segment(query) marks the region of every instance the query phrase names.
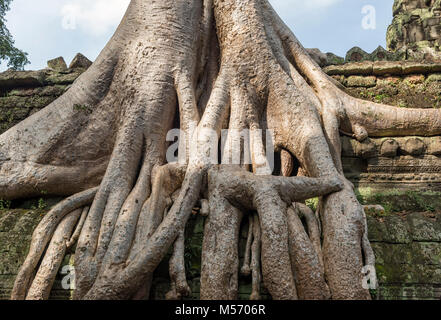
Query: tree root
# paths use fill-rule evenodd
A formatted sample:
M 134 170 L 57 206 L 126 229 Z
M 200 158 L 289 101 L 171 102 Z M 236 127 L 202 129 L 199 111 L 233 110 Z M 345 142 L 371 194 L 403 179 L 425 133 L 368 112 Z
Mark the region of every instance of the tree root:
M 262 267 L 264 283 L 274 299 L 297 299 L 297 292 L 290 260 L 290 251 L 288 245 L 288 230 L 283 231 L 287 226 L 285 219 L 287 207 L 286 203 L 305 200 L 315 195 L 323 195 L 340 189 L 343 185 L 338 178 L 322 179 L 318 180 L 298 177 L 292 178 L 268 176 L 256 176 L 239 168 L 210 168 L 209 179 L 210 208 L 219 208 L 219 214 L 212 210 L 207 222 L 204 234 L 201 286 L 202 299 L 210 299 L 214 297 L 224 299 L 234 299 L 237 289 L 238 253 L 234 246 L 238 239 L 240 221 L 242 214 L 238 207 L 258 211 L 260 223 L 253 221 L 253 237 L 254 235 L 252 264 L 253 276 L 253 298 L 257 298 L 260 284 L 259 275 L 259 257 L 260 229 L 262 233 Z M 224 231 L 219 235 L 219 229 Z M 319 266 L 318 259 L 315 265 Z
M 244 263 L 241 269 L 241 274 L 244 276 L 252 275 L 252 291 L 250 296 L 250 300 L 260 300 L 260 287 L 262 278 L 261 273 L 260 263 L 261 259 L 261 234 L 260 223 L 259 218 L 257 214 L 249 214 L 249 228 L 247 237 L 247 241 L 245 251 Z
M 254 218 L 251 214 L 249 217 L 249 226 L 245 251 L 244 260 L 243 265 L 241 269 L 241 274 L 244 276 L 249 276 L 251 273 L 251 253 L 253 241 L 254 229 L 253 225 L 254 223 Z
M 242 274 L 252 275 L 252 299 L 259 299 L 261 278 L 274 299 L 338 299 L 366 299 L 370 294 L 362 286 L 362 266 L 374 264 L 375 258 L 367 237 L 366 215 L 355 196 L 353 187 L 342 175 L 340 132 L 346 132 L 361 142 L 369 136 L 421 134 L 432 135 L 441 133 L 440 111 L 395 108 L 354 99 L 338 89 L 330 78 L 324 74 L 265 0 L 227 0 L 143 1 L 133 0 L 117 32 L 95 63 L 60 99 L 0 137 L 0 197 L 7 199 L 36 195 L 46 189 L 50 194 L 73 195 L 52 209 L 35 230 L 29 254 L 17 277 L 12 299 L 47 298 L 63 252 L 79 239 L 75 254 L 77 299 L 143 299 L 148 297 L 154 270 L 173 244 L 174 250 L 170 264 L 171 290 L 167 298 L 179 299 L 190 293 L 185 276 L 184 249 L 184 230 L 193 208 L 204 192 L 208 191 L 208 201 L 201 201 L 201 213 L 208 216 L 204 232 L 202 259 L 201 299 L 237 299 L 239 258 L 237 245 L 242 217 L 251 212 L 247 243 Z M 236 141 L 243 152 L 244 143 L 233 132 L 248 128 L 251 142 L 251 167 L 241 158 L 232 166 L 211 164 L 219 146 L 211 135 L 228 128 L 227 161 Z M 188 143 L 179 142 L 179 157 L 186 165 L 164 164 L 167 145 L 165 137 L 179 111 L 179 127 L 188 134 L 196 128 Z M 269 129 L 274 139 L 274 149 L 281 152 L 282 177 L 272 176 L 263 141 L 261 129 Z M 320 218 L 300 202 L 315 196 L 322 196 L 319 206 Z M 71 104 L 89 107 L 90 113 L 81 114 Z M 49 242 L 46 254 L 34 280 L 33 275 Z M 293 177 L 298 161 L 300 174 L 313 178 Z M 99 183 L 100 187 L 80 192 Z
M 319 255 L 314 247 L 312 242 L 305 231 L 300 219 L 298 215 L 292 207 L 287 210 L 289 233 L 289 241 L 291 262 L 293 271 L 295 276 L 297 292 L 299 299 L 304 300 L 321 300 L 330 298 L 330 293 L 325 280 L 324 271 L 319 259 Z
M 309 239 L 310 239 L 318 258 L 321 271 L 324 272 L 323 255 L 321 247 L 321 232 L 318 219 L 313 211 L 309 207 L 302 203 L 293 203 L 293 207 L 296 212 L 300 218 L 304 218 L 306 222 L 307 231 Z
M 80 219 L 75 229 L 75 230 L 70 239 L 67 243 L 66 245 L 68 249 L 70 248 L 77 242 L 82 230 L 90 208 L 91 207 L 87 206 L 83 208 Z
M 179 300 L 184 297 L 187 297 L 191 295 L 191 290 L 187 282 L 185 270 L 185 261 L 184 257 L 185 249 L 185 231 L 183 228 L 179 233 L 178 237 L 175 242 L 173 250 L 173 254 L 170 260 L 169 265 L 169 269 L 171 281 L 171 289 L 166 295 L 166 300 Z
M 27 300 L 48 300 L 52 286 L 61 264 L 65 256 L 66 251 L 68 248 L 68 242 L 76 223 L 80 217 L 83 210 L 81 209 L 77 209 L 66 216 L 58 226 L 47 249 L 39 268 L 26 297 Z
M 24 299 L 36 267 L 49 241 L 63 218 L 70 213 L 91 203 L 98 189 L 97 187 L 89 190 L 82 192 L 68 198 L 57 205 L 44 217 L 33 233 L 30 249 L 27 258 L 20 269 L 15 281 L 14 287 L 11 295 L 11 299 L 16 300 Z M 70 219 L 63 226 L 62 230 L 69 227 L 72 223 Z
M 260 292 L 261 280 L 262 280 L 260 263 L 261 259 L 261 232 L 259 219 L 258 215 L 253 215 L 253 241 L 251 249 L 252 254 L 251 257 L 251 263 L 252 285 L 252 291 L 250 296 L 250 300 L 260 300 Z

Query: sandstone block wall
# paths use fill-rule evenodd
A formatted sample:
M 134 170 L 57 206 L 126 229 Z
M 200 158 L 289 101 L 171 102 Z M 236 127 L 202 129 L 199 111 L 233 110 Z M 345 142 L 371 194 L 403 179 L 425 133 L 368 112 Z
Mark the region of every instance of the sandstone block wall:
M 86 58 L 79 53 L 72 62 L 69 68 L 65 64 L 64 59 L 60 58 L 56 59 L 60 64 L 37 71 L 7 71 L 0 74 L 0 134 L 4 132 L 8 129 L 46 106 L 64 93 L 79 75 L 86 70 L 88 63 Z M 84 59 L 78 63 L 79 58 Z
M 396 189 L 441 191 L 441 137 L 411 137 L 369 138 L 361 143 L 349 137 L 344 136 L 342 140 L 343 144 L 343 163 L 347 177 L 359 188 L 372 188 L 377 190 Z M 324 71 L 345 86 L 347 92 L 353 96 L 363 99 L 404 108 L 412 107 L 417 108 L 441 108 L 441 64 L 403 61 L 393 62 L 382 61 L 372 62 L 366 61 L 358 63 L 350 63 L 343 65 L 326 67 Z
M 16 275 L 28 252 L 33 230 L 34 230 L 46 212 L 42 210 L 19 209 L 11 210 L 4 209 L 0 211 L 0 299 L 9 299 Z M 61 283 L 63 275 L 60 273 L 55 282 L 54 288 L 51 295 L 51 299 L 69 299 L 71 291 L 62 289 Z M 64 266 L 69 262 L 70 255 L 67 255 L 63 263 Z
M 417 49 L 421 49 L 429 47 L 439 51 L 441 43 L 441 0 L 395 0 L 393 11 L 394 18 L 392 24 L 389 26 L 387 34 L 387 46 L 389 50 L 394 51 L 407 46 Z
M 441 299 L 441 214 L 435 213 L 414 213 L 408 214 L 398 213 L 368 214 L 369 235 L 377 260 L 377 272 L 380 284 L 379 289 L 372 292 L 375 299 Z M 33 230 L 37 225 L 46 211 L 35 209 L 5 209 L 0 211 L 0 299 L 8 299 L 17 273 L 27 254 Z M 203 233 L 204 218 L 200 216 L 193 216 L 186 231 L 189 236 L 187 241 L 185 254 L 187 274 L 192 291 L 191 299 L 199 299 L 201 252 Z M 169 287 L 168 264 L 165 258 L 155 273 L 151 294 L 151 299 L 164 299 Z M 66 275 L 59 272 L 50 299 L 70 299 L 71 291 L 62 287 L 62 280 Z M 242 276 L 240 280 L 239 299 L 248 299 L 251 292 L 251 279 Z M 242 257 L 245 249 L 247 225 L 245 221 L 242 228 L 241 240 L 239 249 Z M 72 252 L 68 252 L 62 266 L 69 265 Z M 271 298 L 263 287 L 263 299 Z
M 411 213 L 409 214 L 392 214 L 382 217 L 368 216 L 369 237 L 376 256 L 376 268 L 379 281 L 381 285 L 375 293 L 375 299 L 441 299 L 441 214 Z

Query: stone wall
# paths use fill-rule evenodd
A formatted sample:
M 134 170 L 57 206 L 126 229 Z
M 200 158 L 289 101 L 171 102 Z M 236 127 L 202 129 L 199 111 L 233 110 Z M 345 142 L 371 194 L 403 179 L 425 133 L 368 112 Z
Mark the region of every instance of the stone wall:
M 316 49 L 307 49 L 310 54 L 321 67 L 352 62 L 371 61 L 420 61 L 424 60 L 434 62 L 441 62 L 441 0 L 395 0 L 393 7 L 393 20 L 387 31 L 387 50 L 380 46 L 372 52 L 369 53 L 358 47 L 354 47 L 347 52 L 344 58 L 331 53 L 323 53 Z
M 387 33 L 387 44 L 388 50 L 395 51 L 407 47 L 414 51 L 419 51 L 429 55 L 435 53 L 440 57 L 439 53 L 441 44 L 441 0 L 395 0 L 393 11 L 394 18 L 392 23 L 389 27 Z M 431 47 L 434 50 L 426 50 Z
M 391 214 L 381 217 L 368 215 L 369 236 L 376 258 L 376 266 L 380 287 L 375 293 L 375 298 L 380 299 L 441 299 L 441 214 L 430 213 L 412 213 L 408 214 Z
M 48 68 L 37 71 L 7 71 L 0 74 L 0 134 L 8 129 L 46 106 L 66 91 L 73 82 L 80 74 L 86 70 L 90 63 L 83 55 L 77 54 L 68 68 L 65 62 L 61 57 L 48 62 Z
M 368 212 L 369 236 L 377 258 L 377 269 L 381 288 L 372 294 L 379 299 L 433 299 L 441 296 L 441 137 L 414 137 L 370 139 L 360 143 L 349 137 L 343 136 L 343 161 L 346 175 L 357 187 L 359 201 L 364 204 L 382 205 L 385 210 L 378 212 Z M 441 108 L 441 64 L 428 64 L 412 62 L 380 62 L 370 61 L 331 66 L 323 69 L 331 76 L 350 94 L 363 99 L 395 105 L 400 107 Z M 0 121 L 1 133 L 43 107 L 61 95 L 86 68 L 87 64 L 80 67 L 74 63 L 69 69 L 58 60 L 45 70 L 37 71 L 15 72 L 10 71 L 0 74 L 0 113 L 3 117 Z M 17 272 L 27 253 L 33 230 L 50 207 L 61 199 L 48 199 L 43 198 L 9 203 L 0 200 L 0 299 L 8 299 Z M 187 227 L 186 262 L 188 277 L 192 290 L 192 299 L 199 298 L 200 265 L 204 218 L 195 214 Z M 169 287 L 168 267 L 166 259 L 156 271 L 152 291 L 152 299 L 163 299 Z M 51 299 L 66 299 L 70 297 L 70 290 L 61 289 L 61 281 L 65 275 L 57 276 Z M 239 293 L 242 299 L 249 298 L 251 279 L 241 277 Z M 244 220 L 240 245 L 241 257 L 244 251 L 247 224 Z M 71 263 L 71 253 L 67 253 L 64 265 Z M 316 198 L 308 202 L 310 206 L 315 206 Z M 269 298 L 265 290 L 262 297 Z
M 343 163 L 347 177 L 359 188 L 372 188 L 378 190 L 396 188 L 400 189 L 417 190 L 425 189 L 435 191 L 441 191 L 441 137 L 409 137 L 369 138 L 361 143 L 345 135 L 342 139 L 343 147 Z M 359 98 L 376 102 L 388 104 L 403 108 L 441 108 L 441 64 L 430 64 L 404 61 L 396 62 L 366 62 L 352 63 L 339 66 L 330 66 L 324 69 L 327 73 L 342 85 L 347 93 Z
M 45 210 L 31 209 L 14 209 L 12 210 L 4 209 L 0 211 L 0 299 L 9 299 L 16 275 L 28 252 L 33 230 L 34 230 L 46 212 Z M 50 299 L 70 299 L 70 291 L 62 289 L 61 282 L 63 276 L 60 272 L 55 282 Z M 67 265 L 71 255 L 67 255 L 62 265 Z
M 401 212 L 387 212 L 385 213 L 368 213 L 369 236 L 377 259 L 377 271 L 380 284 L 379 290 L 372 292 L 375 299 L 441 299 L 441 213 L 427 212 L 415 212 L 408 214 Z M 17 273 L 27 254 L 31 238 L 32 231 L 37 225 L 46 211 L 35 209 L 2 209 L 0 213 L 0 299 L 8 299 Z M 198 215 L 192 217 L 186 231 L 188 237 L 185 256 L 186 260 L 187 275 L 192 292 L 190 299 L 199 299 L 200 268 L 204 218 Z M 151 299 L 164 299 L 169 287 L 169 282 L 167 258 L 160 265 L 155 273 L 151 294 Z M 69 299 L 71 295 L 70 289 L 63 289 L 61 283 L 65 275 L 60 273 L 56 279 L 50 299 Z M 239 299 L 248 299 L 251 291 L 251 279 L 240 276 Z M 247 222 L 242 227 L 240 246 L 241 260 L 243 256 L 246 240 Z M 69 265 L 72 252 L 68 252 L 62 266 Z M 262 296 L 265 300 L 270 298 L 264 287 Z M 396 199 L 402 199 L 402 195 L 397 194 Z

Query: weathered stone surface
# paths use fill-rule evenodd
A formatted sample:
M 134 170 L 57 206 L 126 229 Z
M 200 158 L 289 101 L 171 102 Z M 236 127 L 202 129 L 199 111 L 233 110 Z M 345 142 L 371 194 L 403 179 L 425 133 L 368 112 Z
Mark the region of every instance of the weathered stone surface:
M 318 48 L 308 48 L 306 50 L 311 57 L 321 68 L 332 65 L 340 65 L 345 63 L 345 59 L 334 54 L 329 52 L 325 53 L 321 52 Z
M 410 138 L 405 140 L 403 144 L 400 145 L 400 150 L 401 150 L 403 154 L 416 156 L 420 155 L 424 153 L 426 149 L 426 146 L 424 142 L 419 138 L 412 137 Z
M 399 49 L 406 48 L 410 57 L 429 60 L 439 60 L 441 57 L 439 50 L 441 42 L 441 2 L 437 0 L 395 0 L 393 12 L 394 16 L 392 23 L 389 27 L 387 33 L 387 44 L 388 50 L 395 51 Z
M 371 62 L 357 62 L 353 63 L 349 63 L 342 65 L 335 65 L 324 68 L 324 71 L 329 75 L 343 75 L 347 76 L 354 75 L 372 75 L 373 73 L 373 63 Z
M 369 235 L 376 257 L 377 271 L 380 287 L 376 293 L 376 299 L 439 299 L 441 295 L 441 251 L 441 243 L 439 235 L 440 214 L 436 214 L 429 218 L 420 213 L 414 213 L 404 217 L 390 215 L 383 218 L 368 217 Z
M 398 76 L 387 76 L 383 77 L 379 77 L 377 80 L 377 85 L 381 87 L 393 88 L 397 88 L 396 87 L 402 80 L 403 79 Z M 395 90 L 391 90 L 394 91 L 395 93 Z
M 400 188 L 406 190 L 414 190 L 422 187 L 431 190 L 441 190 L 441 159 L 439 156 L 441 153 L 441 137 L 406 137 L 384 138 L 369 138 L 361 143 L 354 139 L 345 136 L 341 137 L 343 162 L 344 169 L 349 179 L 358 186 L 363 187 L 370 187 L 382 189 L 395 188 Z
M 332 53 L 326 53 L 327 57 L 327 65 L 337 65 L 344 64 L 345 60 L 345 59 Z
M 437 156 L 441 155 L 441 137 L 431 137 L 427 142 L 427 153 L 431 155 L 435 155 Z
M 401 48 L 395 51 L 389 51 L 385 49 L 381 46 L 378 46 L 373 52 L 369 53 L 366 52 L 362 49 L 358 47 L 354 47 L 349 50 L 346 55 L 344 61 L 345 63 L 360 62 L 372 61 L 376 62 L 381 61 L 400 61 L 409 60 L 409 51 L 411 51 L 407 48 Z M 333 63 L 336 64 L 341 64 L 339 63 Z
M 408 62 L 402 64 L 402 70 L 403 74 L 427 74 L 431 72 L 435 69 L 436 64 L 432 64 L 415 62 L 408 61 Z
M 433 74 L 432 74 L 427 77 L 427 81 L 430 82 L 437 82 L 441 81 L 441 74 L 437 73 Z
M 49 85 L 68 85 L 73 83 L 81 74 L 84 70 L 80 69 L 73 69 L 72 71 L 64 73 L 52 72 L 48 72 L 45 79 L 45 83 Z
M 355 139 L 351 139 L 348 137 L 341 137 L 342 147 L 342 152 L 343 156 L 352 157 L 359 157 L 365 159 L 375 157 L 377 153 L 376 146 L 371 139 L 367 139 L 363 142 L 359 142 Z
M 40 212 L 34 212 L 23 210 L 6 210 L 0 212 L 0 268 L 1 290 L 9 292 L 12 287 L 15 276 L 27 253 L 33 228 L 38 224 L 42 217 Z
M 357 62 L 369 60 L 371 59 L 370 55 L 362 49 L 358 47 L 355 47 L 353 48 L 347 52 L 346 58 L 346 62 Z
M 383 242 L 385 239 L 387 235 L 387 228 L 385 224 L 374 217 L 370 215 L 367 215 L 368 229 L 369 238 L 371 242 Z
M 380 61 L 373 64 L 373 74 L 378 76 L 381 75 L 400 75 L 402 72 L 402 63 L 400 62 L 384 61 Z
M 321 67 L 328 65 L 327 57 L 326 54 L 322 53 L 318 48 L 309 48 L 311 49 L 306 49 L 306 50 L 312 59 Z
M 369 61 L 365 61 L 361 62 L 353 62 L 340 65 L 332 65 L 324 68 L 324 71 L 329 75 L 344 75 L 346 76 L 355 75 L 372 76 L 370 75 L 381 76 L 397 76 L 417 74 L 418 75 L 423 74 L 425 75 L 439 72 L 441 68 L 441 63 L 426 63 L 410 61 L 377 61 L 373 62 Z
M 44 78 L 45 74 L 44 71 L 6 71 L 0 74 L 0 86 L 1 90 L 9 88 L 18 87 L 35 87 L 44 85 Z
M 11 290 L 14 284 L 15 278 L 19 269 L 27 255 L 33 231 L 46 213 L 44 210 L 13 209 L 2 209 L 0 212 L 0 299 L 9 299 Z M 59 274 L 55 280 L 54 286 L 51 295 L 51 299 L 69 299 L 71 295 L 71 291 L 62 288 L 61 283 L 63 275 Z M 62 264 L 61 268 L 66 265 L 70 264 L 71 255 L 68 253 Z
M 383 218 L 368 216 L 369 235 L 377 260 L 377 271 L 380 282 L 379 299 L 439 298 L 441 292 L 437 289 L 441 284 L 441 235 L 439 214 L 430 220 L 421 214 L 414 213 L 406 218 L 395 215 L 387 215 Z M 43 213 L 31 210 L 2 210 L 0 214 L 0 299 L 8 299 L 17 272 L 27 253 L 32 231 L 41 219 Z M 186 263 L 188 270 L 189 284 L 193 290 L 190 299 L 198 299 L 200 290 L 200 266 L 203 225 L 205 218 L 198 215 L 190 220 L 187 230 L 188 238 L 186 257 Z M 164 299 L 165 295 L 169 289 L 168 267 L 167 259 L 162 262 L 155 275 L 152 290 L 152 299 Z M 62 275 L 58 275 L 50 299 L 69 299 L 71 292 L 61 288 Z M 249 299 L 250 290 L 250 279 L 241 277 L 239 288 L 239 299 Z M 267 291 L 263 287 L 263 299 L 269 299 Z M 70 260 L 69 253 L 62 265 L 68 264 Z M 242 237 L 241 244 L 242 249 L 246 239 Z M 247 224 L 242 227 L 247 231 Z
M 0 134 L 4 132 L 29 116 L 37 112 L 52 102 L 66 91 L 69 85 L 71 85 L 85 69 L 83 68 L 74 68 L 63 72 L 59 72 L 48 69 L 37 71 L 9 71 L 0 73 Z
M 55 71 L 61 72 L 66 70 L 67 68 L 66 62 L 65 61 L 63 57 L 59 57 L 48 61 L 47 64 L 49 68 Z
M 380 46 L 370 54 L 370 58 L 374 61 L 383 61 L 390 60 L 392 59 L 392 55 L 385 49 L 381 46 Z
M 389 243 L 404 244 L 411 243 L 413 238 L 410 232 L 409 227 L 406 221 L 402 218 L 398 216 L 394 215 L 390 215 L 384 218 L 384 223 L 387 228 L 387 232 L 384 238 L 384 242 Z
M 414 241 L 427 242 L 441 242 L 441 227 L 440 223 L 422 215 L 413 213 L 408 216 L 409 225 L 412 230 L 412 234 Z M 440 263 L 440 261 L 437 262 Z
M 358 76 L 349 76 L 347 80 L 347 86 L 350 87 L 361 87 L 368 88 L 376 86 L 376 84 L 377 78 L 373 76 L 366 77 Z
M 387 139 L 383 141 L 380 148 L 380 155 L 384 157 L 394 157 L 397 155 L 399 147 L 399 144 L 393 139 Z

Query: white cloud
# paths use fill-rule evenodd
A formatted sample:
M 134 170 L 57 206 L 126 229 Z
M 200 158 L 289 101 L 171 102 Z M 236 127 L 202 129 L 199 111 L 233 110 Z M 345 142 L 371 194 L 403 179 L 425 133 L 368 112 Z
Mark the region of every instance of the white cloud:
M 61 9 L 61 22 L 63 29 L 70 30 L 74 30 L 79 29 L 84 32 L 93 36 L 100 36 L 114 29 L 120 21 L 130 1 L 131 0 L 62 0 L 64 3 Z M 270 0 L 275 9 L 284 16 L 299 17 L 303 18 L 307 15 L 311 15 L 345 0 Z
M 282 13 L 298 15 L 303 14 L 307 12 L 312 12 L 325 9 L 338 3 L 342 2 L 344 0 L 270 0 L 271 3 L 278 12 Z
M 131 0 L 96 0 L 92 1 L 88 0 L 71 0 L 64 4 L 61 9 L 62 27 L 67 30 L 74 30 L 78 28 L 85 32 L 94 36 L 101 36 L 114 29 L 120 21 L 130 1 Z
M 17 47 L 29 53 L 29 57 L 32 63 L 27 69 L 40 69 L 45 67 L 48 59 L 63 55 L 68 63 L 77 52 L 81 52 L 93 61 L 110 38 L 121 19 L 130 0 L 12 0 L 11 9 L 7 14 L 7 25 L 15 39 Z M 367 48 L 374 46 L 373 50 L 379 43 L 384 44 L 385 29 L 391 20 L 391 8 L 394 0 L 269 0 L 287 24 L 307 47 L 319 47 L 324 51 L 332 51 L 341 55 L 345 54 L 345 50 L 355 45 Z M 361 34 L 356 32 L 360 29 L 361 8 L 365 1 L 377 7 L 377 31 Z M 74 24 L 65 20 L 68 12 L 75 18 Z M 0 71 L 6 68 L 5 64 L 0 64 Z M 375 34 L 376 38 L 368 37 Z M 345 34 L 344 38 L 339 34 Z

